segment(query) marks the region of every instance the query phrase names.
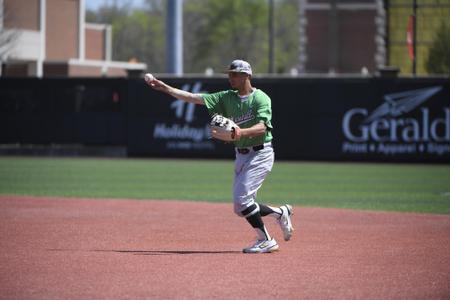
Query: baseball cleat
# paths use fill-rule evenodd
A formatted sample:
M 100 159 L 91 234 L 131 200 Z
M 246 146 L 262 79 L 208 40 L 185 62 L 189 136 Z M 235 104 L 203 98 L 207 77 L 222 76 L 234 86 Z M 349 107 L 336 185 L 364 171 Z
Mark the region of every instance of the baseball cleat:
M 281 216 L 278 220 L 278 222 L 283 232 L 284 238 L 285 241 L 289 241 L 291 237 L 294 230 L 291 220 L 290 216 L 293 214 L 293 209 L 291 205 L 287 204 L 280 207 L 282 211 L 282 215 Z
M 273 238 L 269 240 L 257 240 L 255 244 L 249 247 L 243 249 L 244 254 L 245 253 L 270 253 L 278 250 L 279 248 L 278 244 L 274 238 Z

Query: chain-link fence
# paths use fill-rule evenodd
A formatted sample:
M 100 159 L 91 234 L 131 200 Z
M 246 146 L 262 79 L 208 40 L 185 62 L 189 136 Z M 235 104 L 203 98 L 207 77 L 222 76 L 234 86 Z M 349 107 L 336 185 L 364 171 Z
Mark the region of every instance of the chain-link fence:
M 436 34 L 441 26 L 450 26 L 450 0 L 385 0 L 385 5 L 388 17 L 387 36 L 387 43 L 388 47 L 387 56 L 387 64 L 393 66 L 399 67 L 401 74 L 405 75 L 410 74 L 414 74 L 414 61 L 411 53 L 414 47 L 413 37 L 415 36 L 415 56 L 416 64 L 415 71 L 417 75 L 424 75 L 429 73 L 426 67 L 430 48 L 433 42 L 436 38 Z M 412 17 L 415 13 L 416 30 L 415 35 L 412 31 Z M 408 41 L 408 31 L 410 36 Z

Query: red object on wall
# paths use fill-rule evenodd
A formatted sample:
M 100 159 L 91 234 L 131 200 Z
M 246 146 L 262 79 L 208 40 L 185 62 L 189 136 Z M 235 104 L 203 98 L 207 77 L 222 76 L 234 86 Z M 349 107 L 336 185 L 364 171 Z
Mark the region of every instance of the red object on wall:
M 410 59 L 413 60 L 415 59 L 414 43 L 414 39 L 415 21 L 415 16 L 413 15 L 411 15 L 408 20 L 407 32 L 406 41 L 407 39 L 408 52 Z

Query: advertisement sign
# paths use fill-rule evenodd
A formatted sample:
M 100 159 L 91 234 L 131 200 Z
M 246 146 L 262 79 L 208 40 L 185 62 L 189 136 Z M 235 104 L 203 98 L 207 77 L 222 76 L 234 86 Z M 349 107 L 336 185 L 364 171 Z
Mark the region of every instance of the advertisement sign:
M 349 155 L 356 154 L 374 154 L 380 157 L 396 156 L 401 158 L 410 157 L 442 157 L 450 155 L 450 104 L 442 97 L 438 97 L 445 87 L 438 85 L 419 89 L 406 89 L 400 92 L 385 94 L 380 104 L 371 110 L 363 106 L 356 106 L 346 111 L 342 118 L 342 130 L 344 137 L 342 144 L 342 153 Z
M 205 158 L 212 157 L 227 157 L 234 153 L 231 144 L 227 145 L 211 139 L 210 131 L 208 126 L 210 117 L 205 106 L 188 103 L 153 90 L 147 86 L 137 83 L 134 89 L 138 91 L 138 96 L 131 101 L 129 127 L 131 128 L 129 136 L 129 154 L 135 156 L 147 155 L 158 156 L 199 157 Z M 194 93 L 207 93 L 216 91 L 220 88 L 226 88 L 227 80 L 222 80 L 222 84 L 218 83 L 219 87 L 214 83 L 207 84 L 201 79 L 195 80 L 167 80 L 166 82 L 180 89 Z
M 450 163 L 450 78 L 316 78 L 276 77 L 266 78 L 254 76 L 251 85 L 264 91 L 272 100 L 272 119 L 275 155 L 276 159 L 297 160 L 316 160 Z M 67 144 L 126 147 L 129 157 L 169 157 L 234 158 L 233 144 L 211 139 L 208 126 L 210 117 L 205 106 L 190 104 L 152 89 L 141 79 L 4 79 L 0 81 L 1 115 L 0 144 Z M 211 93 L 229 89 L 227 77 L 172 78 L 161 78 L 171 86 L 195 93 Z
M 266 92 L 272 98 L 274 148 L 277 159 L 381 161 L 392 161 L 431 162 L 450 161 L 450 80 L 389 80 L 372 78 L 366 79 L 304 79 L 286 78 L 282 80 L 274 79 L 255 78 L 252 82 L 254 86 Z M 211 139 L 207 125 L 210 119 L 205 106 L 189 104 L 152 90 L 144 85 L 139 85 L 133 89 L 138 91 L 136 96 L 130 97 L 130 104 L 128 150 L 131 156 L 222 157 L 234 157 L 233 144 L 226 144 Z M 178 79 L 166 82 L 176 87 L 196 93 L 215 92 L 229 88 L 226 79 L 201 79 Z
M 196 118 L 196 105 L 192 103 L 187 103 L 179 99 L 175 99 L 168 102 L 168 106 L 173 114 L 173 118 L 155 123 L 153 129 L 153 135 L 152 137 L 155 142 L 164 144 L 165 149 L 169 151 L 172 150 L 186 151 L 197 150 L 215 150 L 215 146 L 211 138 L 207 124 L 208 123 L 203 123 L 193 122 Z M 204 93 L 208 92 L 201 90 L 202 83 L 198 81 L 191 86 L 190 84 L 184 84 L 182 89 L 194 93 Z M 206 108 L 200 107 L 201 110 Z

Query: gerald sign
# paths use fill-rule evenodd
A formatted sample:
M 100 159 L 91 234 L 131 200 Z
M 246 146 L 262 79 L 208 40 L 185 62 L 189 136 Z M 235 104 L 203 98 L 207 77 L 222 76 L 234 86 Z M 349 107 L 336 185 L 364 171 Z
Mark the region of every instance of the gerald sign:
M 424 153 L 442 155 L 450 153 L 450 107 L 441 107 L 440 111 L 432 110 L 426 106 L 426 101 L 441 91 L 441 86 L 384 95 L 384 102 L 371 113 L 365 108 L 352 108 L 345 113 L 342 119 L 342 129 L 345 139 L 342 145 L 342 153 L 377 153 L 393 155 L 398 154 L 417 154 Z

